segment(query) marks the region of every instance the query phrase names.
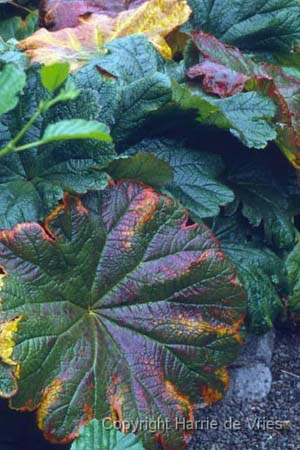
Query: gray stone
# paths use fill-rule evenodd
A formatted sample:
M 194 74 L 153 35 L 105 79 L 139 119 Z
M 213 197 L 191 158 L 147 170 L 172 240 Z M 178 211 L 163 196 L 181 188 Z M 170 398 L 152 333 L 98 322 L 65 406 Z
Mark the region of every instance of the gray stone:
M 275 334 L 273 330 L 262 336 L 252 335 L 248 335 L 245 340 L 244 346 L 240 356 L 231 367 L 230 372 L 231 378 L 230 387 L 226 396 L 225 401 L 233 399 L 240 400 L 260 401 L 266 397 L 271 389 L 272 377 L 270 369 L 274 346 Z
M 262 363 L 258 363 L 250 366 L 231 369 L 230 373 L 231 377 L 230 386 L 225 400 L 234 398 L 241 401 L 261 401 L 267 396 L 271 388 L 272 380 L 272 376 L 269 367 Z
M 255 335 L 248 335 L 245 340 L 244 344 L 243 349 L 239 358 L 237 359 L 232 367 L 244 367 L 255 364 L 260 363 L 264 364 L 270 367 L 271 365 L 272 358 L 274 346 L 275 334 L 273 330 L 261 336 Z

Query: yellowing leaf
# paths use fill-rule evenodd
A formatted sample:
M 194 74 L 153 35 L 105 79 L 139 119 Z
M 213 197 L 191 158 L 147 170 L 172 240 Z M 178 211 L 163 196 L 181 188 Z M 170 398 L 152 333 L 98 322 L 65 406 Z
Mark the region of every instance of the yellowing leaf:
M 126 36 L 130 34 L 145 33 L 161 54 L 168 58 L 172 58 L 172 51 L 165 39 L 174 29 L 188 20 L 191 11 L 185 0 L 150 0 L 136 9 L 123 12 L 117 16 L 115 23 L 115 32 L 111 39 Z
M 191 11 L 185 0 L 151 0 L 134 9 L 122 12 L 115 17 L 110 17 L 103 14 L 94 14 L 79 18 L 79 25 L 74 28 L 65 28 L 55 32 L 50 32 L 45 29 L 41 29 L 28 38 L 20 42 L 19 46 L 30 56 L 32 62 L 36 62 L 44 64 L 51 64 L 57 62 L 69 62 L 72 70 L 78 69 L 87 60 L 103 51 L 103 47 L 106 42 L 129 35 L 143 33 L 147 35 L 149 39 L 161 54 L 167 58 L 172 58 L 172 50 L 165 38 L 181 25 L 188 20 Z
M 19 47 L 27 53 L 31 59 L 32 64 L 36 62 L 49 65 L 58 62 L 69 62 L 71 71 L 79 68 L 89 59 L 102 51 L 105 42 L 113 31 L 112 19 L 105 16 L 98 16 L 101 20 L 101 26 L 95 15 L 91 15 L 88 20 L 80 19 L 80 25 L 75 28 L 67 28 L 54 32 L 50 32 L 43 28 L 39 30 L 31 36 L 19 43 Z
M 15 343 L 13 337 L 14 333 L 16 333 L 18 329 L 18 324 L 23 317 L 19 316 L 7 322 L 0 323 L 0 357 L 3 362 L 10 365 L 16 365 L 14 361 L 11 358 L 13 351 Z

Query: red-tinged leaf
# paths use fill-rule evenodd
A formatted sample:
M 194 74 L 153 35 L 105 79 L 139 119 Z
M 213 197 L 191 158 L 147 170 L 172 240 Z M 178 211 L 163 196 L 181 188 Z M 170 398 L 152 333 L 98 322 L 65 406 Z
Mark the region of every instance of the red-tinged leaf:
M 223 65 L 215 63 L 206 59 L 205 61 L 189 69 L 188 76 L 192 79 L 203 76 L 203 87 L 206 92 L 210 93 L 217 94 L 221 97 L 227 97 L 243 91 L 245 87 L 245 84 L 249 77 L 233 70 L 227 68 Z
M 42 0 L 40 6 L 40 19 L 43 26 L 51 30 L 58 30 L 64 28 L 77 26 L 79 24 L 78 19 L 81 16 L 90 13 L 104 14 L 111 17 L 117 16 L 120 12 L 137 7 L 144 3 L 147 0 Z
M 9 330 L 0 354 L 5 364 L 10 364 L 18 385 L 18 392 L 11 400 L 11 406 L 21 410 L 37 410 L 38 425 L 51 442 L 69 442 L 77 435 L 81 425 L 94 418 L 101 419 L 108 416 L 114 421 L 140 424 L 139 432 L 147 449 L 155 449 L 156 441 L 164 442 L 168 449 L 183 449 L 188 435 L 175 425 L 176 420 L 193 420 L 194 403 L 204 400 L 210 402 L 218 400 L 229 382 L 225 368 L 236 358 L 241 342 L 239 329 L 244 317 L 245 293 L 236 280 L 235 270 L 225 257 L 211 231 L 203 225 L 188 226 L 186 212 L 178 203 L 139 183 L 121 182 L 101 191 L 78 198 L 70 196 L 49 217 L 44 228 L 36 223 L 25 223 L 0 234 L 0 263 L 7 274 L 3 279 L 0 330 Z M 169 430 L 158 429 L 156 434 L 145 431 L 142 424 L 159 419 L 170 422 Z
M 251 58 L 246 56 L 237 48 L 224 44 L 212 35 L 201 31 L 192 32 L 192 38 L 204 60 L 199 64 L 189 69 L 188 76 L 193 79 L 199 76 L 203 76 L 202 87 L 206 92 L 225 97 L 233 95 L 244 90 L 250 91 L 255 90 L 271 98 L 278 105 L 277 128 L 278 136 L 277 143 L 285 155 L 296 169 L 300 169 L 300 114 L 299 110 L 300 92 L 300 79 L 287 75 L 281 67 L 269 64 L 254 62 Z

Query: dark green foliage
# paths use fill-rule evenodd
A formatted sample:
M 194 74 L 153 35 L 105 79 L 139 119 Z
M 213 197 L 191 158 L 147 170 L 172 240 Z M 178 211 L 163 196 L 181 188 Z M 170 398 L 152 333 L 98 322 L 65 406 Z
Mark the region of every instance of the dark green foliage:
M 192 9 L 193 13 L 190 23 L 189 29 L 209 31 L 224 42 L 238 46 L 244 49 L 259 50 L 275 50 L 282 49 L 288 51 L 291 47 L 300 37 L 300 26 L 299 5 L 297 0 L 254 0 L 250 1 L 230 0 L 187 0 Z
M 39 409 L 37 422 L 49 440 L 70 443 L 84 422 L 111 414 L 120 419 L 120 409 L 128 419 L 163 416 L 171 419 L 172 427 L 165 437 L 172 449 L 183 449 L 186 438 L 173 427 L 175 413 L 188 418 L 195 402 L 218 400 L 227 384 L 225 367 L 234 361 L 240 344 L 240 329 L 245 313 L 244 297 L 247 292 L 246 332 L 261 334 L 286 320 L 300 321 L 300 244 L 300 113 L 300 23 L 299 0 L 188 0 L 193 14 L 180 31 L 186 35 L 173 60 L 166 60 L 144 35 L 132 35 L 108 42 L 80 69 L 69 74 L 69 63 L 41 68 L 18 50 L 17 41 L 33 33 L 37 26 L 37 2 L 0 2 L 0 291 L 0 396 L 12 398 L 13 407 Z M 136 450 L 142 448 L 133 435 L 124 436 L 115 430 L 106 434 L 97 420 L 84 430 L 71 449 L 109 450 L 127 444 Z M 145 449 L 155 449 L 154 436 L 139 430 Z M 4 444 L 20 447 L 20 441 L 9 440 Z M 100 448 L 90 448 L 96 435 Z M 16 333 L 13 325 L 16 320 L 21 324 Z M 166 38 L 172 44 L 173 35 Z M 23 446 L 18 450 L 33 450 Z

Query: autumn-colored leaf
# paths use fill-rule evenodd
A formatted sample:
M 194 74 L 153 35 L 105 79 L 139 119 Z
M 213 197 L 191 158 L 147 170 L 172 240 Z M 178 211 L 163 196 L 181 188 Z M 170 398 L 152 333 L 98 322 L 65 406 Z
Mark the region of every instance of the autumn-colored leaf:
M 277 143 L 285 155 L 296 169 L 300 169 L 300 115 L 299 111 L 300 89 L 300 80 L 285 73 L 281 67 L 265 63 L 258 63 L 246 56 L 237 48 L 226 45 L 210 34 L 201 31 L 192 33 L 192 37 L 204 61 L 188 70 L 188 74 L 191 79 L 202 77 L 202 87 L 206 92 L 216 94 L 222 97 L 228 97 L 244 90 L 257 91 L 271 98 L 278 107 L 277 122 L 277 131 L 278 135 Z
M 74 27 L 80 24 L 78 20 L 80 16 L 90 13 L 104 14 L 111 17 L 115 17 L 122 11 L 135 8 L 145 2 L 147 0 L 42 0 L 40 6 L 40 20 L 43 26 L 48 29 L 53 31 L 68 27 Z
M 163 56 L 172 58 L 172 50 L 165 38 L 174 30 L 188 20 L 191 11 L 187 4 L 186 0 L 149 0 L 136 8 L 121 12 L 115 17 L 102 14 L 93 14 L 78 18 L 78 25 L 74 28 L 64 28 L 55 32 L 50 32 L 43 28 L 39 30 L 30 37 L 20 42 L 20 48 L 26 51 L 31 58 L 32 62 L 47 64 L 66 61 L 70 63 L 72 70 L 79 68 L 85 61 L 101 52 L 105 43 L 114 39 L 133 34 L 144 33 Z
M 18 384 L 18 391 L 11 401 L 11 406 L 20 410 L 37 410 L 38 425 L 51 442 L 68 442 L 76 436 L 81 426 L 93 418 L 100 419 L 109 417 L 113 421 L 138 425 L 146 450 L 156 449 L 156 440 L 164 442 L 166 448 L 180 450 L 185 446 L 187 435 L 182 428 L 176 428 L 176 420 L 193 420 L 194 403 L 201 401 L 213 402 L 220 399 L 228 383 L 228 376 L 225 369 L 237 356 L 241 341 L 239 331 L 245 312 L 245 293 L 236 280 L 235 270 L 224 255 L 211 231 L 204 225 L 187 225 L 187 214 L 180 204 L 142 184 L 133 182 L 119 182 L 102 191 L 85 195 L 81 199 L 71 196 L 49 216 L 44 227 L 36 223 L 21 224 L 10 230 L 0 233 L 0 263 L 6 275 L 2 277 L 0 326 L 1 356 L 4 364 L 9 365 Z M 169 421 L 170 427 L 155 434 L 145 431 L 142 424 L 159 418 L 163 421 Z M 15 394 L 14 385 L 5 374 L 5 390 L 0 384 L 0 393 L 11 387 L 11 395 Z
M 206 60 L 201 63 L 194 66 L 189 69 L 188 74 L 191 79 L 203 76 L 203 87 L 206 92 L 210 93 L 217 94 L 221 97 L 225 97 L 233 95 L 244 90 L 246 81 L 250 78 L 245 75 L 230 69 L 221 64 L 218 64 L 210 60 Z

